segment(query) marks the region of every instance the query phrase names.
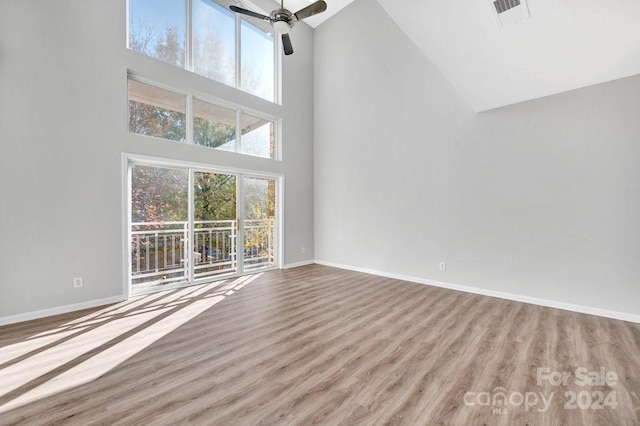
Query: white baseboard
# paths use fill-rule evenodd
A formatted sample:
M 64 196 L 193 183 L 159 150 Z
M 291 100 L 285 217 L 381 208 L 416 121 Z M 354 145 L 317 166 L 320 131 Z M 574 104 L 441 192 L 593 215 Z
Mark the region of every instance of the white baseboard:
M 317 263 L 313 260 L 308 260 L 306 261 L 299 262 L 295 263 L 287 264 L 282 268 L 285 269 L 289 269 L 304 266 L 311 265 Z
M 366 273 L 379 276 L 455 290 L 469 293 L 482 295 L 520 302 L 547 307 L 555 308 L 575 312 L 593 315 L 620 320 L 636 323 L 640 323 L 640 315 L 633 314 L 579 305 L 509 293 L 479 288 L 408 276 L 381 271 L 316 260 L 315 263 L 326 266 Z
M 479 288 L 466 286 L 387 272 L 317 260 L 309 260 L 285 265 L 283 269 L 288 269 L 315 264 L 349 270 L 411 282 L 487 296 L 542 306 L 626 321 L 640 324 L 640 315 L 620 312 L 550 300 Z M 85 302 L 5 317 L 0 317 L 0 326 L 81 310 L 120 302 L 126 300 L 124 295 Z
M 121 302 L 125 300 L 125 295 L 121 295 L 117 296 L 85 302 L 42 310 L 29 312 L 12 316 L 0 317 L 0 326 L 22 322 L 71 312 L 106 305 Z

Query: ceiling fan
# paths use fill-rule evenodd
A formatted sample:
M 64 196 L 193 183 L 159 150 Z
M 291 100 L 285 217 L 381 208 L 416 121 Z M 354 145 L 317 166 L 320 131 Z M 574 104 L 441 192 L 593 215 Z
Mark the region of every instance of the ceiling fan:
M 269 17 L 249 10 L 231 5 L 230 9 L 234 12 L 243 14 L 269 22 L 276 33 L 281 34 L 283 45 L 285 55 L 290 55 L 294 52 L 290 38 L 289 33 L 295 24 L 297 22 L 317 14 L 324 12 L 327 8 L 327 3 L 323 0 L 319 0 L 295 13 L 293 13 L 284 8 L 283 1 L 281 0 L 281 7 L 272 11 Z

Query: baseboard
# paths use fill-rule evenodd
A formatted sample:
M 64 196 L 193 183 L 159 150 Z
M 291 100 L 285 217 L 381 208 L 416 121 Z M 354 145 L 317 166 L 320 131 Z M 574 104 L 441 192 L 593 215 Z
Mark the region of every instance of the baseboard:
M 309 260 L 285 265 L 283 269 L 288 269 L 315 264 L 360 272 L 395 279 L 465 292 L 542 306 L 626 321 L 640 324 L 640 315 L 632 314 L 544 299 L 461 285 L 392 273 L 365 268 L 317 260 Z M 22 322 L 110 304 L 121 302 L 125 300 L 124 294 L 118 296 L 36 311 L 10 316 L 0 317 L 0 326 Z
M 315 263 L 326 266 L 366 273 L 379 276 L 433 286 L 487 296 L 536 305 L 592 315 L 636 323 L 640 323 L 640 315 L 633 314 L 574 304 L 533 297 L 467 286 L 403 275 L 364 268 L 316 260 Z
M 12 316 L 0 317 L 0 326 L 22 322 L 76 311 L 116 303 L 126 300 L 124 295 L 120 295 L 118 296 L 95 300 L 69 305 L 62 306 L 43 310 L 29 312 Z
M 300 262 L 295 263 L 287 264 L 282 268 L 285 269 L 289 269 L 298 267 L 311 265 L 317 262 L 313 261 L 315 260 L 309 260 Z

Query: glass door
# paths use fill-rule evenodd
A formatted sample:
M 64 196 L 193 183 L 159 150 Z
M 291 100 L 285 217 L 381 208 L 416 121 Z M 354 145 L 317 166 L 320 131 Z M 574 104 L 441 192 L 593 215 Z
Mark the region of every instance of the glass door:
M 134 294 L 212 280 L 218 277 L 240 274 L 276 266 L 277 228 L 276 214 L 277 208 L 277 179 L 176 167 L 141 164 L 131 164 L 130 209 L 130 285 Z
M 139 291 L 170 284 L 189 282 L 188 244 L 186 244 L 190 230 L 188 216 L 188 189 L 189 175 L 188 170 L 170 168 L 133 165 L 131 175 L 130 209 L 131 213 L 130 233 L 131 239 L 131 252 L 130 277 L 132 288 Z
M 236 247 L 237 242 L 237 179 L 236 175 L 204 172 L 195 172 L 193 185 L 194 203 L 194 215 L 192 245 L 194 249 L 193 252 L 194 278 L 199 279 L 227 273 L 235 273 L 238 269 L 238 259 Z
M 249 177 L 244 177 L 243 182 L 243 226 L 244 246 L 243 263 L 244 271 L 248 271 L 275 266 L 275 253 L 276 179 Z

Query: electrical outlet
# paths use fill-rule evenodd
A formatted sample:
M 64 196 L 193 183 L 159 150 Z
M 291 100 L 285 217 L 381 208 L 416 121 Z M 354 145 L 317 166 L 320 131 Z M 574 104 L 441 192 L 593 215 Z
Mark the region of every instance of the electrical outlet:
M 305 253 L 305 247 L 301 247 L 301 253 Z
M 81 277 L 75 277 L 74 279 L 73 277 L 73 282 L 74 288 L 79 288 L 83 287 L 83 278 Z
M 439 263 L 439 270 L 441 271 L 445 271 L 446 269 L 446 262 L 442 261 L 440 262 Z

